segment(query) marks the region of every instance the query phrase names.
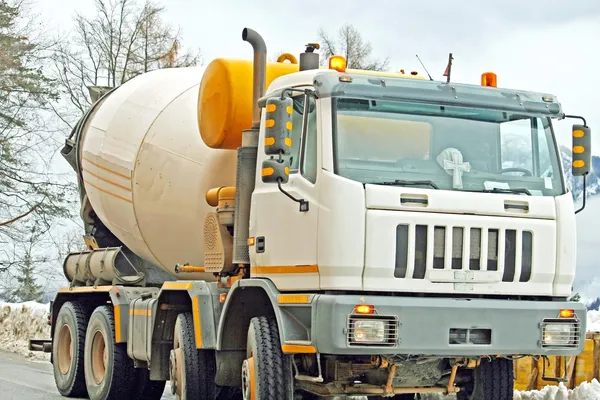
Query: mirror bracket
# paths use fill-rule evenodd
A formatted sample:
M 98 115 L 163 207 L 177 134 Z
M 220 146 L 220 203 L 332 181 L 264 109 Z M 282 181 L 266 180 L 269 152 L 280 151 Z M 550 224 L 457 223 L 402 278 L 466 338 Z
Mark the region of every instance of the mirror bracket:
M 309 211 L 309 202 L 303 199 L 298 199 L 294 197 L 289 193 L 282 188 L 281 183 L 281 179 L 280 177 L 277 181 L 278 186 L 279 190 L 289 198 L 294 201 L 298 203 L 299 203 L 299 211 L 301 212 L 305 212 Z

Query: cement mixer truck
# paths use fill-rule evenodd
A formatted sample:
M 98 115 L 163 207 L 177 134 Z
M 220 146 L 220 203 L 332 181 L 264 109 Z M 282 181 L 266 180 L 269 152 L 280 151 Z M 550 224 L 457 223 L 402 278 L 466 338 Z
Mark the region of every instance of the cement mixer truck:
M 103 93 L 76 125 L 62 152 L 78 175 L 86 250 L 67 255 L 63 273 L 70 283 L 60 290 L 50 306 L 51 339 L 31 339 L 30 349 L 50 352 L 57 390 L 64 396 L 98 399 L 159 399 L 167 386 L 177 399 L 285 400 L 350 395 L 408 400 L 421 393 L 455 393 L 459 399 L 500 400 L 513 399 L 513 358 L 523 356 L 578 355 L 583 349 L 587 315 L 583 304 L 568 301 L 575 272 L 575 209 L 564 175 L 552 121 L 569 117 L 553 94 L 498 88 L 496 74 L 483 72 L 480 85 L 437 81 L 413 74 L 351 70 L 342 56 L 333 56 L 321 67 L 317 44 L 309 44 L 299 58 L 287 53 L 276 62 L 266 62 L 266 44 L 257 32 L 244 28 L 242 38 L 254 48 L 253 60 L 215 59 L 205 67 L 164 69 L 143 74 Z M 590 170 L 590 130 L 584 119 L 573 127 L 573 175 L 584 177 Z

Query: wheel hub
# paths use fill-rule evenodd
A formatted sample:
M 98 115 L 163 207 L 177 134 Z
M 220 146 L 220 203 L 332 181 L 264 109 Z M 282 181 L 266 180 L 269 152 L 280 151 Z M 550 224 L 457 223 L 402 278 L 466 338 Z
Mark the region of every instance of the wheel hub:
M 254 361 L 253 357 L 251 357 L 243 361 L 242 368 L 242 388 L 243 400 L 256 400 L 255 386 L 254 365 Z

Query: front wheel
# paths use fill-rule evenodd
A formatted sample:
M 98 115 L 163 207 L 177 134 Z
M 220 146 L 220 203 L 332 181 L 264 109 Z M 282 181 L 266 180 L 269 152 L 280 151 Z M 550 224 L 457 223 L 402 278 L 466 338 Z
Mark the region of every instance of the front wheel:
M 511 360 L 502 358 L 494 359 L 482 359 L 479 366 L 474 369 L 472 382 L 458 393 L 457 400 L 513 400 L 514 378 L 513 362 Z
M 242 391 L 244 400 L 292 400 L 294 395 L 291 357 L 282 353 L 277 323 L 274 317 L 262 317 L 251 318 L 247 336 L 247 355 L 242 366 Z

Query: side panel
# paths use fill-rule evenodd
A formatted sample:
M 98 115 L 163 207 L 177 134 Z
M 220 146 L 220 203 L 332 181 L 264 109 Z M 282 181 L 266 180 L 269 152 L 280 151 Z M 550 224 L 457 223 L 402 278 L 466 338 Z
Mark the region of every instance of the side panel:
M 561 222 L 557 224 L 556 261 L 556 273 L 553 285 L 554 296 L 567 297 L 571 295 L 573 282 L 575 278 L 576 269 L 577 247 L 577 239 L 576 234 L 577 230 L 574 206 L 570 191 L 562 196 L 556 197 L 556 208 L 557 220 Z

